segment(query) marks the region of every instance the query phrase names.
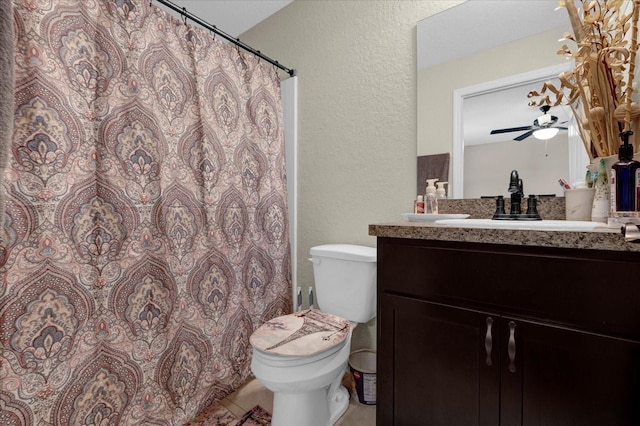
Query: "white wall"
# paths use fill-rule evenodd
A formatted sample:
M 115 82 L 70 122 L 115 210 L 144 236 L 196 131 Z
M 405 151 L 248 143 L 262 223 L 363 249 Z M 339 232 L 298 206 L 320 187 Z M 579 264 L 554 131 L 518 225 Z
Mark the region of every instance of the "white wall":
M 368 236 L 368 224 L 401 220 L 400 213 L 411 212 L 415 195 L 416 157 L 416 22 L 451 5 L 446 1 L 361 1 L 353 0 L 309 1 L 297 0 L 242 36 L 242 40 L 298 72 L 298 285 L 304 288 L 313 284 L 312 266 L 307 260 L 311 246 L 329 243 L 351 243 L 375 246 L 375 237 Z M 354 335 L 354 348 L 375 347 L 375 320 L 366 326 L 358 327 Z
M 512 170 L 517 170 L 523 182 L 525 195 L 550 195 L 563 196 L 563 192 L 557 181 L 559 177 L 568 176 L 569 150 L 566 135 L 559 135 L 549 141 L 542 141 L 531 137 L 519 143 L 515 143 L 511 140 L 489 144 L 466 146 L 464 152 L 464 188 L 465 198 L 479 198 L 483 196 L 494 196 L 501 195 L 508 197 L 509 178 Z M 539 172 L 544 169 L 544 173 Z

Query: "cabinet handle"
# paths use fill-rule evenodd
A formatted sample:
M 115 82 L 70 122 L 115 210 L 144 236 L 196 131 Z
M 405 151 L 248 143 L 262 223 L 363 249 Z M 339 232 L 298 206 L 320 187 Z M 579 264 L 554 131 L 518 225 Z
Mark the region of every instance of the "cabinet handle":
M 486 361 L 485 361 L 487 366 L 492 366 L 492 360 L 491 356 L 492 352 L 492 329 L 493 319 L 490 317 L 486 317 L 486 326 L 487 326 L 485 339 Z
M 510 364 L 509 362 L 509 371 L 515 374 L 516 370 L 515 363 L 516 349 L 515 334 L 516 324 L 513 320 L 508 323 L 509 329 L 508 352 Z

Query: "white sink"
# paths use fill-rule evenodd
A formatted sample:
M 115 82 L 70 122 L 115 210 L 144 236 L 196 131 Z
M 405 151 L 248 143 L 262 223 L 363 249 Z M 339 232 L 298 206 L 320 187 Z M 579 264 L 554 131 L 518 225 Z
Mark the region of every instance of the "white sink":
M 607 228 L 606 224 L 596 222 L 580 221 L 547 220 L 535 221 L 501 220 L 483 219 L 444 219 L 440 220 L 436 220 L 435 224 L 454 227 L 475 228 L 504 229 L 527 230 L 567 231 L 590 231 L 599 228 Z

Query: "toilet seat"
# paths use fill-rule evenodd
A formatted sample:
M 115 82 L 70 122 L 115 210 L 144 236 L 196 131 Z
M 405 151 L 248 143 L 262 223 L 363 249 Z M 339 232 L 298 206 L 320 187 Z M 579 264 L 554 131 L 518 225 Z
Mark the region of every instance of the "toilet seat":
M 314 309 L 278 317 L 270 320 L 257 329 L 250 337 L 250 343 L 259 354 L 261 360 L 267 364 L 276 366 L 285 365 L 296 365 L 313 362 L 331 355 L 338 351 L 344 346 L 351 331 L 351 325 L 348 320 Z
M 254 347 L 253 357 L 259 360 L 263 364 L 275 367 L 293 367 L 313 363 L 332 356 L 337 352 L 338 352 L 345 346 L 347 339 L 346 340 L 323 351 L 310 356 L 286 356 L 267 353 L 269 352 L 264 352 Z

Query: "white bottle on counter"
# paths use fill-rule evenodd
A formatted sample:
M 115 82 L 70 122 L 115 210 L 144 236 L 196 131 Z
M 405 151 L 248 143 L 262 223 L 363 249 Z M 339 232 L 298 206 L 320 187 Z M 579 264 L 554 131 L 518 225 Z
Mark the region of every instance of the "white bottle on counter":
M 446 199 L 447 197 L 446 189 L 443 186 L 449 182 L 443 181 L 439 181 L 437 182 L 436 183 L 437 187 L 436 192 L 436 198 L 439 199 Z
M 435 183 L 438 179 L 426 179 L 427 184 L 425 198 L 425 214 L 438 214 L 438 210 L 436 194 L 436 188 Z

